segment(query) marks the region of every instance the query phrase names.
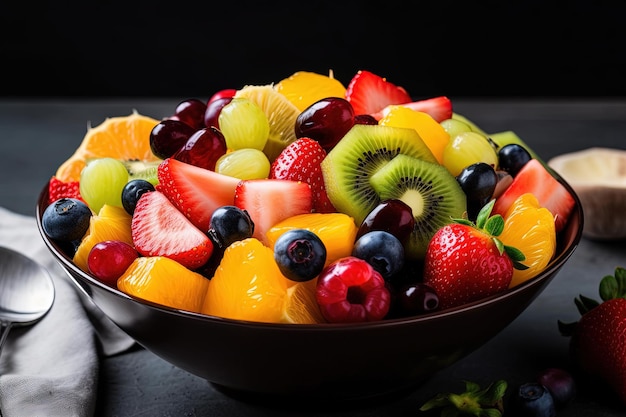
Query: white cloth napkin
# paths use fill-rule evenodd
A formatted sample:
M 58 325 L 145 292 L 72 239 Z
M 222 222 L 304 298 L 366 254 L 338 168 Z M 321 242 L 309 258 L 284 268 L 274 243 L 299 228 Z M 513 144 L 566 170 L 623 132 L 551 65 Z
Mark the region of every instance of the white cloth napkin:
M 0 207 L 0 245 L 16 250 L 38 262 L 49 271 L 55 286 L 55 300 L 51 309 L 43 319 L 32 326 L 12 328 L 0 354 L 0 412 L 3 417 L 86 417 L 93 416 L 95 409 L 100 358 L 122 352 L 133 346 L 134 341 L 107 318 L 102 313 L 95 305 L 82 301 L 72 282 L 47 249 L 38 231 L 35 218 L 18 214 Z

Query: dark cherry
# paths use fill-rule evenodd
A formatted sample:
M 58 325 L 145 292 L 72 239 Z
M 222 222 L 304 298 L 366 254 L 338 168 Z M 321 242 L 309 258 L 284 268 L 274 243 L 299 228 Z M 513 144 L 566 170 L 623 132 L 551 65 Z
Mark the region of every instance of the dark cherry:
M 205 127 L 204 121 L 204 117 L 207 107 L 206 103 L 198 99 L 192 98 L 181 101 L 176 107 L 172 118 L 177 119 L 187 124 L 196 130 Z
M 295 134 L 297 138 L 308 137 L 319 142 L 322 147 L 327 151 L 333 148 L 338 141 L 355 125 L 355 118 L 354 111 L 351 104 L 347 100 L 337 97 L 329 97 L 320 100 L 312 104 L 301 112 L 296 119 L 295 126 Z
M 565 370 L 560 368 L 546 368 L 537 375 L 537 381 L 549 390 L 555 403 L 556 408 L 563 408 L 575 398 L 577 391 L 575 380 L 572 374 Z
M 172 157 L 177 160 L 210 170 L 214 170 L 217 160 L 226 153 L 227 148 L 224 136 L 216 127 L 207 127 L 199 130 L 192 134 L 187 141 Z
M 415 219 L 413 215 L 411 207 L 399 199 L 388 199 L 380 202 L 365 218 L 361 224 L 357 232 L 356 239 L 358 239 L 366 233 L 376 230 L 380 230 L 388 232 L 395 236 L 404 246 L 415 226 Z
M 206 127 L 214 127 L 219 128 L 218 118 L 221 111 L 223 107 L 232 101 L 232 97 L 225 96 L 223 97 L 219 97 L 210 101 L 207 105 L 206 110 L 204 116 L 204 123 Z
M 421 282 L 415 282 L 417 283 L 406 284 L 400 287 L 396 294 L 397 308 L 403 316 L 409 316 L 422 314 L 437 310 L 439 306 L 439 298 L 434 289 L 428 285 Z
M 221 89 L 213 94 L 209 99 L 207 102 L 207 106 L 208 105 L 214 101 L 221 98 L 233 98 L 237 91 L 236 89 Z
M 498 151 L 498 160 L 499 168 L 507 172 L 514 178 L 519 171 L 532 157 L 528 151 L 522 146 L 518 144 L 512 143 L 501 147 Z
M 372 115 L 366 114 L 361 114 L 359 115 L 355 115 L 355 124 L 374 125 L 378 125 L 378 121 Z
M 170 157 L 182 147 L 196 130 L 187 124 L 179 120 L 171 119 L 166 119 L 159 122 L 152 130 L 150 134 L 150 145 L 152 153 L 160 159 L 165 159 Z
M 493 195 L 499 178 L 493 166 L 483 162 L 479 162 L 470 165 L 462 170 L 456 178 L 462 189 L 466 195 L 468 219 L 474 221 L 478 213 L 483 206 L 489 202 Z

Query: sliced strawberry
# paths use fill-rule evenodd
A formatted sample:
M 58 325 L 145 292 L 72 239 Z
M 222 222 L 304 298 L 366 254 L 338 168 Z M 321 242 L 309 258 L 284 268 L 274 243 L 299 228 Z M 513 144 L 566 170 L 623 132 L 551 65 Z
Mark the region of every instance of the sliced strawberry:
M 76 199 L 83 200 L 80 194 L 79 181 L 65 182 L 59 179 L 55 176 L 52 176 L 49 182 L 48 191 L 49 196 L 48 203 L 50 204 L 61 198 L 72 198 Z
M 210 218 L 215 209 L 225 205 L 232 205 L 235 191 L 239 179 L 232 177 L 176 160 L 172 158 L 167 158 L 159 165 L 157 174 L 159 182 L 155 188 L 162 192 L 200 231 L 208 231 Z
M 373 114 L 377 113 L 387 106 L 395 104 L 404 104 L 412 101 L 412 98 L 404 88 L 389 82 L 385 79 L 371 72 L 364 70 L 359 70 L 349 83 L 346 89 L 345 98 L 352 104 L 355 115 L 366 114 Z
M 213 244 L 207 235 L 195 227 L 168 199 L 165 195 L 158 191 L 143 193 L 138 202 L 131 221 L 131 231 L 133 242 L 137 251 L 144 256 L 163 256 L 171 259 L 190 269 L 195 269 L 205 264 L 209 259 L 213 251 Z
M 447 96 L 439 96 L 431 98 L 420 100 L 402 104 L 402 106 L 407 107 L 413 110 L 423 112 L 429 114 L 432 118 L 438 122 L 452 118 L 453 113 L 452 102 Z M 377 120 L 382 119 L 390 110 L 392 105 L 385 107 L 380 111 L 371 115 Z
M 313 194 L 313 210 L 316 212 L 325 213 L 336 212 L 336 210 L 328 198 L 321 169 L 321 163 L 327 154 L 318 141 L 306 137 L 302 137 L 288 145 L 273 162 L 270 169 L 269 178 L 288 180 L 300 181 L 308 183 L 311 187 Z
M 254 179 L 240 181 L 235 191 L 234 205 L 247 211 L 254 223 L 254 232 L 253 236 L 268 245 L 266 232 L 277 223 L 289 217 L 296 215 L 310 213 L 313 207 L 313 194 L 310 186 L 305 182 L 275 179 Z
M 563 229 L 575 204 L 575 200 L 563 184 L 557 181 L 540 161 L 536 159 L 530 159 L 516 175 L 511 183 L 508 187 L 496 200 L 493 212 L 504 216 L 511 205 L 520 195 L 529 192 L 535 195 L 541 206 L 547 208 L 553 215 L 555 219 L 555 230 L 558 232 Z

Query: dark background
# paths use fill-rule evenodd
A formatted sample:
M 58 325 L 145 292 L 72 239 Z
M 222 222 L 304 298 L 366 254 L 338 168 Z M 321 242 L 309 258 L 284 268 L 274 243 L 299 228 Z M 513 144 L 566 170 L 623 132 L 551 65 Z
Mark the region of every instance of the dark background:
M 221 88 L 238 88 L 244 85 L 277 82 L 300 69 L 326 74 L 330 69 L 345 86 L 358 69 L 368 69 L 405 88 L 416 98 L 438 95 L 460 96 L 544 96 L 548 97 L 597 96 L 626 96 L 626 7 L 622 1 L 533 1 L 517 2 L 381 1 L 377 2 L 333 1 L 264 2 L 218 0 L 174 1 L 41 1 L 36 3 L 19 1 L 4 4 L 0 13 L 0 43 L 2 74 L 0 96 L 56 96 L 79 97 L 114 96 L 206 97 Z

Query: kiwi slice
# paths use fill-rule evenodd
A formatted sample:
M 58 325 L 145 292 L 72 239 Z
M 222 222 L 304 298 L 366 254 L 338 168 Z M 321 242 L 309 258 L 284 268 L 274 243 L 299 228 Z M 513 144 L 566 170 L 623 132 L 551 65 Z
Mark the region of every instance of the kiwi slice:
M 444 166 L 405 155 L 400 154 L 371 176 L 370 181 L 371 186 L 382 200 L 391 199 L 400 199 L 412 208 L 415 224 L 413 231 L 406 246 L 406 252 L 407 258 L 418 260 L 423 259 L 429 242 L 436 231 L 443 226 L 450 223 L 452 218 L 461 218 L 466 210 L 466 196 L 456 179 Z
M 157 174 L 159 164 L 163 161 L 151 161 L 129 160 L 122 160 L 123 163 L 127 170 L 129 174 L 129 180 L 136 179 L 143 179 L 155 185 L 158 183 L 158 178 Z
M 398 155 L 403 154 L 428 161 L 432 163 L 438 163 L 428 147 L 423 141 L 415 129 L 388 126 L 355 124 L 325 157 L 321 165 L 326 190 L 329 198 L 337 210 L 353 217 L 357 225 L 361 224 L 367 214 L 377 206 L 381 200 L 370 184 L 370 177 Z

